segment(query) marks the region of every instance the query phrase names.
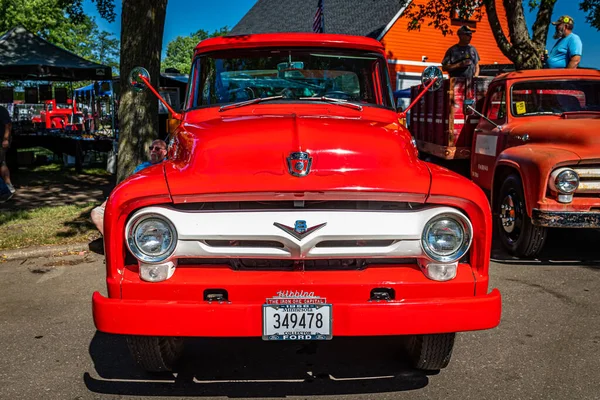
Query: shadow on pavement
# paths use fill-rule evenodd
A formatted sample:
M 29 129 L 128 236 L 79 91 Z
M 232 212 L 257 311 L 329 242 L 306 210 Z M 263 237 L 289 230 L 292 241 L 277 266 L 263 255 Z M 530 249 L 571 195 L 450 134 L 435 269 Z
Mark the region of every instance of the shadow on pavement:
M 532 259 L 521 259 L 512 256 L 506 252 L 499 241 L 494 239 L 492 246 L 492 251 L 491 260 L 498 263 L 524 265 L 568 265 L 583 266 L 593 268 L 600 268 L 600 230 L 596 229 L 550 229 L 547 240 L 540 255 Z
M 228 339 L 189 339 L 186 344 L 186 353 L 176 372 L 160 375 L 151 375 L 141 371 L 131 360 L 124 337 L 96 332 L 89 349 L 95 368 L 95 374 L 85 372 L 83 378 L 86 388 L 95 393 L 146 396 L 226 396 L 234 398 L 247 397 L 271 397 L 387 393 L 419 389 L 427 386 L 429 379 L 425 373 L 408 367 L 401 349 L 401 339 L 390 337 L 368 338 L 337 338 L 331 341 L 303 343 L 293 342 L 265 342 L 258 338 Z

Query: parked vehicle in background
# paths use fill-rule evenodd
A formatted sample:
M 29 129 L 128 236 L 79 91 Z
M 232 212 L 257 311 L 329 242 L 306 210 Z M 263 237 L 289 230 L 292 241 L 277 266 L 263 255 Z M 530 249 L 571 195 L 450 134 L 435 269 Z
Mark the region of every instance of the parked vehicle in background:
M 35 124 L 39 124 L 42 128 L 49 129 L 54 129 L 75 130 L 79 131 L 83 130 L 84 117 L 82 112 L 78 111 L 76 103 L 69 99 L 66 104 L 57 103 L 55 99 L 44 101 L 44 109 L 40 111 L 40 116 L 33 116 L 32 121 Z
M 418 148 L 423 154 L 436 156 L 438 161 L 447 164 L 448 160 L 470 159 L 470 178 L 489 194 L 498 236 L 505 248 L 515 255 L 525 257 L 538 255 L 546 241 L 548 228 L 600 228 L 600 113 L 600 71 L 576 69 L 520 71 L 501 75 L 493 79 L 476 78 L 472 81 L 456 78 L 446 81 L 444 92 L 427 95 L 412 112 L 410 129 L 417 141 Z
M 183 337 L 260 337 L 265 340 L 327 340 L 340 336 L 396 335 L 409 338 L 408 352 L 415 367 L 429 370 L 445 368 L 450 360 L 456 332 L 489 329 L 500 324 L 501 298 L 498 289 L 488 292 L 491 239 L 491 215 L 485 194 L 470 180 L 418 159 L 416 147 L 394 106 L 384 49 L 376 39 L 341 35 L 288 33 L 211 38 L 196 47 L 183 114 L 177 114 L 162 100 L 174 117 L 181 121 L 170 139 L 168 160 L 139 172 L 117 186 L 108 199 L 105 215 L 105 244 L 108 296 L 93 294 L 93 318 L 99 331 L 127 336 L 132 355 L 143 368 L 151 371 L 170 370 L 183 350 Z M 135 69 L 130 77 L 134 89 L 157 91 L 149 83 L 147 71 Z M 437 84 L 437 77 L 424 76 L 429 87 Z

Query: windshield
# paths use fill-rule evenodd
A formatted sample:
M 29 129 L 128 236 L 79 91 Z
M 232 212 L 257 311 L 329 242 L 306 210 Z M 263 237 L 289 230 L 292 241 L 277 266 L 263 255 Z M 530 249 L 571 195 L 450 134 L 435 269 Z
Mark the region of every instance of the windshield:
M 565 112 L 592 111 L 600 111 L 600 80 L 555 80 L 553 81 L 538 81 L 520 82 L 513 85 L 511 93 L 511 100 L 512 114 L 517 117 L 532 115 L 548 115 L 561 114 Z
M 389 87 L 381 82 L 388 82 L 385 78 L 388 73 L 385 60 L 379 54 L 353 50 L 311 49 L 264 49 L 238 49 L 229 52 L 223 51 L 201 56 L 195 59 L 190 78 L 186 107 L 188 109 L 206 106 L 230 104 L 261 98 L 284 96 L 276 102 L 309 102 L 311 98 L 325 97 L 365 105 L 371 105 L 392 108 L 393 104 Z

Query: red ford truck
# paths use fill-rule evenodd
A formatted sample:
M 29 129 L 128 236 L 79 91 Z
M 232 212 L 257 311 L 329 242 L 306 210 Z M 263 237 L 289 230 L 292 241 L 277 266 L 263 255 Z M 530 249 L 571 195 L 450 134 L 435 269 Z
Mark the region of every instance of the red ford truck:
M 221 37 L 202 41 L 195 50 L 184 110 L 180 113 L 169 110 L 180 123 L 170 138 L 167 161 L 140 171 L 119 184 L 109 197 L 104 219 L 107 295 L 93 294 L 93 316 L 98 331 L 126 336 L 132 355 L 140 366 L 150 371 L 171 370 L 182 351 L 185 337 L 256 337 L 267 341 L 290 340 L 327 340 L 341 336 L 403 335 L 414 367 L 425 369 L 443 369 L 450 360 L 456 332 L 489 329 L 499 325 L 502 299 L 498 290 L 488 291 L 491 238 L 491 212 L 484 192 L 464 177 L 418 159 L 417 149 L 394 106 L 384 49 L 379 42 L 364 37 L 300 33 Z M 129 76 L 134 88 L 155 91 L 143 69 L 137 69 Z M 436 84 L 436 78 L 425 78 L 428 85 Z
M 444 81 L 444 90 L 426 93 L 411 111 L 410 128 L 421 154 L 436 156 L 440 163 L 448 165 L 448 160 L 468 160 L 471 179 L 487 192 L 490 197 L 496 231 L 503 246 L 512 254 L 523 257 L 535 256 L 541 251 L 547 237 L 548 228 L 600 228 L 600 113 L 600 70 L 544 70 L 520 71 L 501 75 L 493 79 L 476 78 L 471 81 L 463 78 L 452 78 Z M 412 92 L 414 98 L 419 87 L 413 87 Z

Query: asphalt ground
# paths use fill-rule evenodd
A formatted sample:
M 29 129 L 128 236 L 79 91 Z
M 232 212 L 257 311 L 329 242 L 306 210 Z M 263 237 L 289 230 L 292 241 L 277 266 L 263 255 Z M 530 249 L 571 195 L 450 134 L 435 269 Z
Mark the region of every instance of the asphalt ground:
M 542 259 L 527 262 L 511 259 L 496 248 L 491 267 L 491 287 L 498 287 L 503 295 L 502 323 L 496 329 L 458 334 L 452 360 L 446 369 L 428 375 L 408 367 L 398 338 L 335 338 L 331 342 L 309 343 L 273 343 L 255 339 L 218 340 L 210 339 L 190 340 L 186 356 L 177 374 L 149 375 L 139 370 L 131 360 L 123 337 L 97 333 L 91 315 L 91 295 L 96 289 L 105 292 L 103 256 L 92 253 L 10 261 L 0 264 L 0 399 L 235 398 L 387 399 L 600 399 L 600 231 L 554 231 Z

